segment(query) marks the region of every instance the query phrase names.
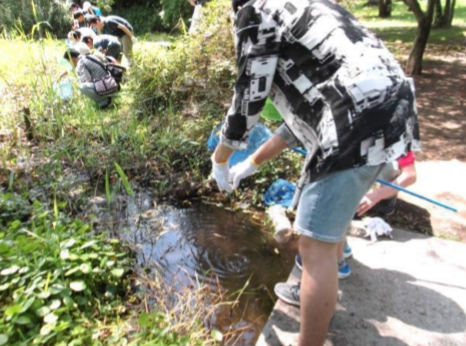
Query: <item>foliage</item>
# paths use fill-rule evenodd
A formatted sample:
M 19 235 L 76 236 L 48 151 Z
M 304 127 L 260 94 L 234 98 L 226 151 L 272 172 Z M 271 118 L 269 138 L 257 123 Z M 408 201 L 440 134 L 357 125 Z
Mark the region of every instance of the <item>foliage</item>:
M 136 56 L 137 61 L 133 89 L 139 103 L 148 100 L 153 100 L 158 105 L 175 107 L 175 110 L 181 109 L 189 103 L 194 103 L 201 106 L 206 103 L 215 111 L 223 110 L 231 97 L 231 89 L 236 73 L 235 56 L 232 35 L 232 25 L 229 15 L 229 1 L 220 1 L 207 4 L 199 31 L 201 34 L 190 36 L 181 36 L 169 49 L 163 46 L 145 45 Z
M 139 35 L 151 32 L 165 30 L 163 23 L 163 19 L 161 15 L 162 10 L 160 5 L 155 2 L 146 2 L 145 4 L 133 6 L 127 9 L 121 10 L 115 10 L 113 14 L 118 15 L 126 19 L 133 26 L 136 35 Z
M 162 1 L 142 2 L 134 2 L 130 7 L 115 10 L 115 14 L 122 16 L 130 22 L 138 35 L 159 31 L 170 32 L 179 27 L 180 20 L 188 25 L 193 12 L 192 6 L 185 0 L 160 0 Z
M 161 0 L 163 13 L 163 24 L 166 29 L 172 29 L 179 21 L 181 19 L 188 23 L 188 19 L 191 17 L 193 10 L 190 4 L 185 0 Z
M 0 235 L 0 299 L 1 305 L 0 334 L 7 336 L 9 345 L 28 344 L 90 344 L 92 338 L 100 339 L 93 334 L 97 331 L 97 320 L 114 319 L 125 311 L 121 298 L 128 288 L 128 283 L 124 278 L 128 271 L 132 261 L 130 255 L 117 240 L 107 240 L 104 234 L 96 235 L 91 232 L 89 226 L 67 218 L 60 214 L 59 206 L 55 206 L 53 214 L 38 203 L 34 203 L 31 221 L 25 222 L 17 220 L 10 222 Z
M 28 33 L 32 32 L 33 28 L 37 23 L 41 23 L 40 30 L 48 30 L 52 32 L 57 36 L 61 36 L 70 30 L 71 23 L 71 19 L 66 1 L 62 0 L 4 0 L 0 2 L 0 31 L 20 30 Z

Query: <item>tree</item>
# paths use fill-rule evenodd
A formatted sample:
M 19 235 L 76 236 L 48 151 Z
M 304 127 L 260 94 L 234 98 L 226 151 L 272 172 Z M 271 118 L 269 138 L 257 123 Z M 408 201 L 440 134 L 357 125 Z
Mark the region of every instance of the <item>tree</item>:
M 416 18 L 418 25 L 417 30 L 412 49 L 409 56 L 407 66 L 407 72 L 412 75 L 420 75 L 422 72 L 422 62 L 424 53 L 428 40 L 430 34 L 435 6 L 437 0 L 428 0 L 427 9 L 425 13 L 422 10 L 418 0 L 403 0 L 413 12 Z
M 391 16 L 391 11 L 392 1 L 390 0 L 378 0 L 379 13 L 379 17 L 382 18 L 387 18 Z
M 442 5 L 441 0 L 436 0 L 435 13 L 435 18 L 433 26 L 437 28 L 451 28 L 455 10 L 456 0 L 446 0 L 444 9 L 442 11 Z

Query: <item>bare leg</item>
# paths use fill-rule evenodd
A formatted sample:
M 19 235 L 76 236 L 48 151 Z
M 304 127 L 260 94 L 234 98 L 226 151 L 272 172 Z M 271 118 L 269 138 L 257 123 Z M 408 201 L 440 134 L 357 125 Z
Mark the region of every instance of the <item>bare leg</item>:
M 346 234 L 342 242 L 338 243 L 337 252 L 337 260 L 340 261 L 342 259 L 344 259 L 344 253 L 343 255 L 344 246 L 346 242 Z
M 301 312 L 301 320 L 299 340 L 298 346 L 322 346 L 325 341 L 330 322 L 336 306 L 338 286 L 337 244 L 320 242 L 307 237 L 302 236 L 299 244 L 303 267 L 300 292 Z

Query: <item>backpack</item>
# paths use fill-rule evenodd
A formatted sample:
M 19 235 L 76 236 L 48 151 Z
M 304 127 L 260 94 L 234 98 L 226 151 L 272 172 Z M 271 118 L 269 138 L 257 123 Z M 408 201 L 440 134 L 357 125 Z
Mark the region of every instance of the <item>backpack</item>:
M 114 93 L 119 91 L 121 88 L 120 84 L 122 83 L 124 73 L 126 70 L 126 68 L 112 63 L 104 64 L 96 58 L 89 55 L 86 58 L 102 67 L 107 73 L 105 77 L 98 79 L 94 80 L 94 88 L 96 93 L 101 96 L 107 96 Z

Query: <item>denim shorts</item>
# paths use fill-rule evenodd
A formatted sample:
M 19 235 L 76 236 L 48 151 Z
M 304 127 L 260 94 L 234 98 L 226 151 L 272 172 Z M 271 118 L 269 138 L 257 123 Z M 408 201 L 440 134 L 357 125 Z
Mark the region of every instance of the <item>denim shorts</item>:
M 376 166 L 363 166 L 333 173 L 317 181 L 306 184 L 303 188 L 299 201 L 294 228 L 301 235 L 306 236 L 319 241 L 330 243 L 338 243 L 344 239 L 345 232 L 357 210 L 359 203 L 376 179 L 378 175 L 385 165 L 384 164 Z

